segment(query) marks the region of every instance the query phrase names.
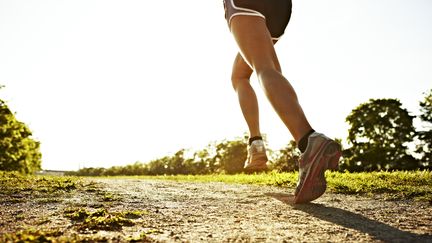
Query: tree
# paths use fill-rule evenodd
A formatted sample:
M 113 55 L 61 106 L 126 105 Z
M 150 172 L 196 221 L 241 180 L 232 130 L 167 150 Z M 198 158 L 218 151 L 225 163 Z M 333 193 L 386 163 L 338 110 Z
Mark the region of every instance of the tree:
M 165 157 L 153 160 L 148 163 L 147 166 L 149 173 L 149 175 L 162 175 L 167 174 L 167 167 L 168 169 L 167 161 L 169 158 L 169 156 L 165 156 Z
M 280 172 L 298 171 L 298 162 L 301 154 L 299 149 L 298 151 L 296 143 L 294 140 L 291 140 L 288 145 L 284 148 L 277 151 L 276 151 L 272 157 L 274 157 L 273 161 L 270 166 L 272 170 L 277 170 Z
M 423 129 L 417 132 L 417 137 L 420 142 L 417 148 L 417 152 L 421 153 L 422 157 L 421 161 L 424 163 L 424 167 L 432 168 L 432 88 L 426 96 L 425 96 L 424 100 L 420 102 L 420 111 L 422 112 L 419 117 L 423 123 Z
M 216 149 L 215 164 L 219 165 L 222 170 L 229 174 L 239 173 L 243 171 L 244 164 L 246 160 L 247 156 L 247 144 L 245 143 L 243 138 L 237 138 L 230 141 L 225 141 L 221 142 L 216 145 Z
M 210 152 L 212 149 L 211 145 L 208 145 L 207 147 L 194 153 L 194 159 L 195 167 L 193 173 L 196 174 L 205 174 L 214 173 L 217 169 L 214 162 L 214 157 L 210 155 L 212 154 Z
M 168 168 L 167 168 L 169 172 L 168 174 L 174 175 L 181 174 L 188 174 L 188 169 L 186 166 L 184 155 L 185 151 L 186 150 L 182 149 L 180 150 L 174 154 L 174 156 L 169 157 L 168 162 L 167 161 Z
M 41 169 L 41 162 L 40 143 L 31 138 L 32 133 L 28 127 L 23 123 L 17 120 L 4 101 L 0 99 L 0 170 L 11 171 L 17 171 L 28 174 Z
M 365 170 L 369 171 L 387 169 L 391 170 L 402 169 L 413 169 L 418 168 L 419 164 L 407 151 L 407 143 L 412 142 L 415 131 L 413 125 L 413 116 L 409 115 L 408 111 L 402 108 L 399 100 L 395 99 L 372 99 L 353 110 L 346 120 L 351 126 L 349 130 L 348 142 L 352 147 L 344 151 L 344 167 L 349 170 L 354 171 Z

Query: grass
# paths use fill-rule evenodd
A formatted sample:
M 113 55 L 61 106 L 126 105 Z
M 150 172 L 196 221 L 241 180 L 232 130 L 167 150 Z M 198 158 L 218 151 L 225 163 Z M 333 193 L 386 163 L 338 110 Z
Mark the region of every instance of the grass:
M 63 236 L 63 232 L 59 230 L 45 229 L 36 229 L 32 228 L 30 229 L 21 230 L 17 232 L 0 235 L 0 242 L 21 242 L 25 243 L 29 242 L 44 242 L 48 243 L 67 242 L 71 243 L 80 242 L 154 242 L 148 236 L 154 233 L 159 233 L 154 231 L 143 232 L 136 236 L 127 236 L 114 238 L 110 238 L 103 236 L 96 236 L 87 234 L 76 234 L 69 236 Z
M 102 201 L 107 202 L 109 202 L 118 201 L 122 199 L 118 197 L 119 196 L 112 194 L 114 193 L 107 192 L 103 192 L 102 197 Z
M 381 172 L 359 173 L 329 173 L 327 177 L 330 190 L 337 193 L 352 194 L 385 194 L 388 198 L 401 199 L 409 199 L 413 198 L 432 202 L 432 171 L 414 171 L 412 172 L 402 171 L 400 172 Z
M 412 199 L 432 202 L 432 171 L 409 171 L 387 172 L 383 171 L 381 172 L 366 172 L 356 173 L 326 172 L 328 191 L 342 194 L 381 195 L 388 199 Z M 245 174 L 229 175 L 218 174 L 214 175 L 187 175 L 165 176 L 141 176 L 137 178 L 146 179 L 156 179 L 180 181 L 203 182 L 218 182 L 261 185 L 276 186 L 282 186 L 291 188 L 295 188 L 297 182 L 298 172 L 284 173 L 270 172 L 250 175 Z
M 92 212 L 84 208 L 69 208 L 64 211 L 64 216 L 74 221 L 79 231 L 84 232 L 90 230 L 109 230 L 109 231 L 122 229 L 123 226 L 132 226 L 136 223 L 130 219 L 137 219 L 148 213 L 144 211 L 136 211 L 114 212 L 110 212 L 104 208 L 99 209 Z
M 28 229 L 26 230 L 22 230 L 18 232 L 13 233 L 9 233 L 2 235 L 0 235 L 0 240 L 3 242 L 76 242 L 69 239 L 61 238 L 62 232 L 56 230 L 48 230 L 32 229 Z
M 4 194 L 13 194 L 29 192 L 36 192 L 47 194 L 61 192 L 69 192 L 76 189 L 80 185 L 79 178 L 73 177 L 42 176 L 38 176 L 24 175 L 14 172 L 4 172 L 0 171 L 0 192 Z

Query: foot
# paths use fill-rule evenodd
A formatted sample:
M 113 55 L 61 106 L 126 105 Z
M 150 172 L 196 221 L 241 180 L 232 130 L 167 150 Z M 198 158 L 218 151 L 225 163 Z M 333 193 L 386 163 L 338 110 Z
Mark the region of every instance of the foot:
M 266 155 L 266 150 L 264 144 L 262 140 L 256 140 L 251 143 L 251 144 L 248 149 L 248 155 L 244 168 L 245 172 L 250 173 L 259 172 L 267 170 L 267 166 L 266 164 L 268 160 L 267 156 Z
M 339 159 L 341 155 L 341 149 L 339 144 L 322 134 L 314 132 L 309 136 L 306 151 L 301 156 L 299 163 L 299 178 L 295 192 L 295 196 L 294 203 L 304 203 L 309 202 L 318 198 L 326 191 L 326 180 L 324 174 L 327 169 L 337 169 L 338 167 Z

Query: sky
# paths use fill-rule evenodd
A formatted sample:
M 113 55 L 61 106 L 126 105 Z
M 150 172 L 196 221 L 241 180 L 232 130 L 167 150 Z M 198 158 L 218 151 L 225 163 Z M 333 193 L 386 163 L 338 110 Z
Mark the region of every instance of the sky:
M 52 0 L 0 0 L 0 84 L 5 86 L 0 92 L 0 99 L 5 100 L 18 119 L 29 126 L 35 139 L 41 142 L 42 169 L 61 170 L 75 170 L 85 167 L 106 167 L 129 164 L 138 161 L 145 162 L 174 153 L 182 148 L 194 151 L 202 149 L 209 143 L 242 136 L 247 130 L 230 79 L 232 63 L 238 49 L 225 21 L 222 0 L 210 1 L 194 0 L 186 1 Z M 293 0 L 293 14 L 284 35 L 276 47 L 284 75 L 294 87 L 308 119 L 315 129 L 332 137 L 346 139 L 349 126 L 344 121 L 352 109 L 372 98 L 396 98 L 414 115 L 418 114 L 419 102 L 432 86 L 432 2 L 428 0 L 361 0 Z M 280 149 L 293 138 L 267 102 L 255 76 L 251 80 L 259 99 L 261 131 L 266 134 L 270 149 Z

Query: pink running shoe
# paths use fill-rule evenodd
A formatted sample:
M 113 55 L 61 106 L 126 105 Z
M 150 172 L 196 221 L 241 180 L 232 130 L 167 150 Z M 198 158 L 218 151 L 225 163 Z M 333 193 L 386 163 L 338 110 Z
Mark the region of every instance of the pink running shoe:
M 248 153 L 247 160 L 246 160 L 244 168 L 245 172 L 250 173 L 259 172 L 267 170 L 267 166 L 266 164 L 268 160 L 266 153 L 266 150 L 264 144 L 262 140 L 256 140 L 251 143 L 251 144 L 248 149 Z
M 295 192 L 295 196 L 294 203 L 304 203 L 309 202 L 318 198 L 325 192 L 326 186 L 325 171 L 328 169 L 338 169 L 339 158 L 341 157 L 341 149 L 339 144 L 322 134 L 314 132 L 309 136 L 306 151 L 301 156 L 299 163 L 299 178 Z

